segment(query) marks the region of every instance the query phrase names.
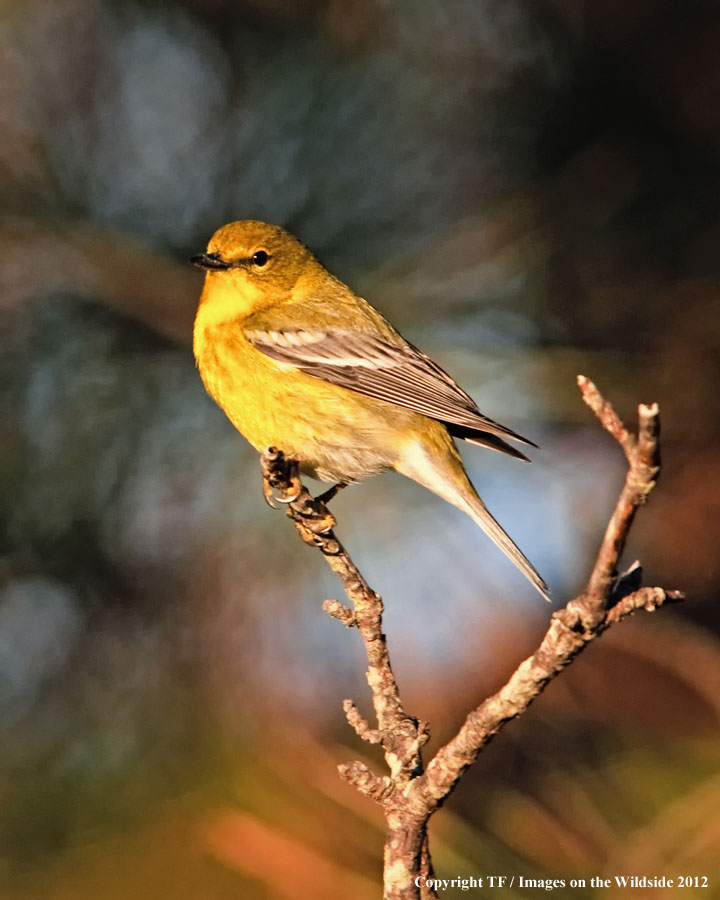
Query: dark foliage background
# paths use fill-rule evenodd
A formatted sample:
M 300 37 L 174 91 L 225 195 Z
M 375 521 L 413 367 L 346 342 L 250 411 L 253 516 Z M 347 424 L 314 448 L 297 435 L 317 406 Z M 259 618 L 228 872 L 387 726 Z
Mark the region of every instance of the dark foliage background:
M 378 895 L 382 825 L 377 810 L 336 779 L 335 764 L 363 753 L 343 722 L 339 702 L 348 695 L 367 705 L 359 641 L 320 613 L 320 602 L 340 589 L 261 499 L 257 459 L 203 392 L 190 353 L 191 324 L 202 277 L 184 261 L 226 220 L 256 217 L 285 224 L 469 388 L 485 412 L 539 441 L 532 468 L 470 447 L 466 463 L 490 506 L 547 578 L 559 602 L 581 586 L 625 471 L 619 451 L 582 406 L 573 380 L 579 371 L 592 377 L 629 422 L 639 401 L 659 401 L 663 413 L 665 466 L 661 483 L 634 530 L 632 552 L 645 563 L 647 582 L 688 591 L 687 606 L 618 627 L 557 681 L 531 712 L 491 747 L 433 826 L 438 874 L 582 878 L 620 874 L 720 876 L 718 553 L 720 534 L 720 306 L 720 17 L 715 3 L 681 0 L 363 0 L 129 2 L 8 0 L 0 6 L 0 317 L 0 722 L 0 894 L 6 900 L 152 898 L 367 899 Z M 416 486 L 387 475 L 343 493 L 334 503 L 349 550 L 386 601 L 391 648 L 409 711 L 432 722 L 434 747 L 538 642 L 549 611 L 468 520 Z M 563 897 L 595 897 L 592 889 L 565 889 Z

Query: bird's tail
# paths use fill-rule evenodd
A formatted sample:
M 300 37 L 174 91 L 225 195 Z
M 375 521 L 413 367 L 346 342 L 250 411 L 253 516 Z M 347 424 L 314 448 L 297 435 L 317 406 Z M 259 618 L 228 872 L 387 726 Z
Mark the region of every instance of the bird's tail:
M 431 449 L 421 443 L 414 443 L 396 466 L 396 470 L 420 483 L 470 516 L 547 601 L 551 602 L 547 584 L 526 557 L 487 509 L 468 478 L 454 444 L 449 437 Z
M 479 496 L 475 495 L 474 502 L 468 498 L 461 507 L 459 503 L 454 504 L 464 509 L 470 516 L 514 564 L 527 579 L 540 593 L 546 601 L 551 602 L 548 586 L 544 580 L 526 557 L 487 509 Z

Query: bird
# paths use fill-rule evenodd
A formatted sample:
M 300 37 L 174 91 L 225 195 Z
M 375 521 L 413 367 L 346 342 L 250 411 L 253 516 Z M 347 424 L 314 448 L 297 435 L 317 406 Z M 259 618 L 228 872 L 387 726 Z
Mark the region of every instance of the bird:
M 206 272 L 193 329 L 193 351 L 204 386 L 236 428 L 260 452 L 273 445 L 298 464 L 300 472 L 341 487 L 391 469 L 419 483 L 468 515 L 494 542 L 547 601 L 551 600 L 546 582 L 487 509 L 466 472 L 454 439 L 458 439 L 529 461 L 527 456 L 507 441 L 538 447 L 531 441 L 482 414 L 473 399 L 438 364 L 402 336 L 371 304 L 330 273 L 304 243 L 280 226 L 254 220 L 227 223 L 214 233 L 205 251 L 189 260 Z

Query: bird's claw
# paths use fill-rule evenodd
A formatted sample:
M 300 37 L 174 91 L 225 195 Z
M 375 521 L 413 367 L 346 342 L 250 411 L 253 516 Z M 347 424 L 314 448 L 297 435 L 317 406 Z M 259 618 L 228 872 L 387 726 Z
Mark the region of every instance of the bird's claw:
M 285 497 L 275 496 L 272 498 L 278 503 L 288 505 L 293 503 L 297 501 L 301 495 L 301 491 L 297 490 L 293 495 L 289 497 Z
M 275 496 L 274 498 L 279 504 L 288 505 L 294 503 L 300 498 L 303 488 L 298 475 L 296 466 L 294 466 L 289 479 L 290 490 L 293 492 L 288 495 L 288 492 L 284 492 L 283 496 Z
M 282 496 L 279 496 L 274 493 L 274 486 L 270 477 L 265 476 L 263 479 L 263 497 L 270 508 L 275 509 L 279 508 L 276 504 L 289 505 L 296 501 L 300 498 L 302 491 L 302 485 L 296 471 L 290 475 L 289 483 L 292 493 L 288 496 L 289 491 L 284 491 Z
M 263 480 L 263 497 L 267 505 L 272 509 L 279 509 L 275 502 L 275 498 L 273 493 L 273 489 L 268 480 L 265 477 Z
M 303 486 L 300 480 L 297 461 L 284 460 L 279 451 L 269 447 L 262 458 L 263 484 L 263 495 L 266 503 L 273 509 L 277 509 L 281 506 L 289 507 L 287 513 L 295 522 L 301 535 L 305 541 L 322 547 L 324 552 L 335 553 L 338 545 L 330 536 L 336 524 L 336 520 L 324 504 L 346 485 L 343 482 L 334 486 L 314 500 Z M 285 466 L 278 470 L 277 463 L 279 459 Z

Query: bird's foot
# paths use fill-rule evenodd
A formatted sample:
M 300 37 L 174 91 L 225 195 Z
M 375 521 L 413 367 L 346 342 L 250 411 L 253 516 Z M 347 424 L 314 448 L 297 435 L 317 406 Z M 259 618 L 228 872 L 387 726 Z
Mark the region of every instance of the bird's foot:
M 263 484 L 263 495 L 266 503 L 273 509 L 278 509 L 277 504 L 288 505 L 297 501 L 301 496 L 303 489 L 299 476 L 298 464 L 294 461 L 285 459 L 280 451 L 275 448 L 269 448 L 262 460 Z M 273 468 L 279 458 L 284 469 L 281 474 Z M 277 489 L 279 494 L 274 493 Z
M 302 518 L 302 524 L 308 533 L 318 536 L 322 536 L 331 532 L 336 525 L 336 520 L 320 498 L 313 498 L 307 491 L 292 505 L 291 509 Z
M 267 478 L 263 476 L 263 497 L 268 506 L 273 509 L 278 509 L 275 499 L 273 488 Z
M 325 505 L 326 501 L 345 485 L 336 485 L 315 500 L 300 481 L 297 461 L 286 458 L 278 448 L 269 447 L 261 455 L 261 465 L 263 476 L 263 494 L 266 501 L 272 508 L 278 508 L 276 504 L 284 504 L 288 516 L 292 518 L 304 542 L 320 547 L 323 552 L 329 555 L 339 552 L 339 542 L 334 538 L 333 530 L 337 522 Z
M 294 503 L 300 498 L 303 488 L 298 475 L 297 466 L 295 466 L 291 472 L 289 486 L 288 488 L 284 490 L 282 496 L 274 496 L 274 500 L 281 504 L 288 505 Z
M 348 482 L 340 482 L 333 485 L 326 491 L 315 498 L 315 501 L 324 505 L 328 503 L 343 489 L 348 486 Z

